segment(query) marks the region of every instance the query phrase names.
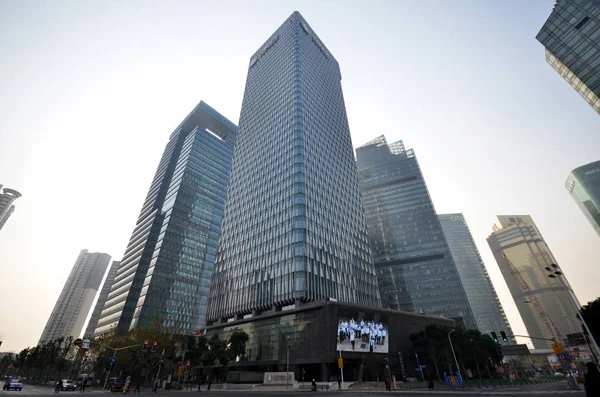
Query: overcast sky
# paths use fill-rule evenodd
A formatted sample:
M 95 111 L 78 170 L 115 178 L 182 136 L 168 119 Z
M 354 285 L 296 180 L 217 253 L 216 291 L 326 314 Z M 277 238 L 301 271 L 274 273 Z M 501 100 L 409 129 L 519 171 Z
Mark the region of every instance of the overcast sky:
M 496 214 L 531 214 L 583 303 L 598 296 L 600 240 L 565 189 L 564 182 L 571 169 L 600 158 L 600 116 L 545 62 L 544 49 L 534 38 L 552 9 L 554 0 L 466 1 L 151 1 L 58 1 L 6 0 L 0 4 L 0 183 L 23 193 L 14 213 L 0 233 L 0 290 L 2 351 L 16 351 L 36 343 L 81 248 L 104 252 L 121 259 L 169 134 L 202 99 L 234 122 L 238 121 L 249 57 L 294 10 L 300 11 L 339 62 L 354 147 L 384 133 L 389 142 L 401 139 L 416 152 L 438 213 L 463 211 L 516 334 L 526 332 L 486 242 Z

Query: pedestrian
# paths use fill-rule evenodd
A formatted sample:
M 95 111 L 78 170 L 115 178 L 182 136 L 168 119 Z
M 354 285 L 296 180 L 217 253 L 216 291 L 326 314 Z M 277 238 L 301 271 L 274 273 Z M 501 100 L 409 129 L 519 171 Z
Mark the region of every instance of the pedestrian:
M 340 391 L 341 389 L 342 382 L 341 378 L 342 377 L 338 377 L 337 381 L 338 383 L 338 387 Z
M 59 391 L 61 391 L 63 387 L 63 383 L 62 380 L 59 380 L 56 385 L 55 389 L 55 393 L 59 393 Z
M 587 397 L 596 397 L 600 396 L 600 373 L 596 364 L 592 362 L 587 362 L 587 374 L 585 375 L 584 386 Z
M 207 391 L 210 390 L 213 379 L 212 375 L 211 377 L 209 377 L 207 389 Z
M 152 391 L 153 393 L 157 393 L 158 388 L 159 384 L 159 379 L 157 378 L 154 383 L 154 386 Z
M 141 382 L 139 381 L 138 381 L 135 390 L 134 388 L 134 393 L 137 393 L 135 392 L 139 393 L 141 392 L 140 389 Z
M 80 389 L 80 392 L 85 392 L 85 389 L 87 385 L 87 379 L 84 379 Z
M 316 379 L 312 379 L 311 387 L 311 391 L 315 391 L 316 393 L 317 389 L 317 386 L 315 380 Z
M 429 380 L 428 384 L 428 388 L 429 390 L 433 390 L 434 386 L 434 384 L 432 380 Z

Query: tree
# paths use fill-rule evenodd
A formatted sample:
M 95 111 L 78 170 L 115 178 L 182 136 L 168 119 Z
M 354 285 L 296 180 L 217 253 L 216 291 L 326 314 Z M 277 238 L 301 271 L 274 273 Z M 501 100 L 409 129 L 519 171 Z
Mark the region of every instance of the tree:
M 585 321 L 589 328 L 595 340 L 598 341 L 600 340 L 600 297 L 593 301 L 589 302 L 581 308 L 581 312 Z

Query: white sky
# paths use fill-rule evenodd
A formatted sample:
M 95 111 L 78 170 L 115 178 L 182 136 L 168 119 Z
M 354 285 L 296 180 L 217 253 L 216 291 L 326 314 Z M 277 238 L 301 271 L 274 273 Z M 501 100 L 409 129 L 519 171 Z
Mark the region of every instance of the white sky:
M 80 249 L 105 252 L 120 260 L 170 133 L 201 99 L 233 121 L 238 120 L 249 58 L 269 36 L 295 9 L 301 12 L 342 66 L 343 86 L 354 145 L 358 146 L 383 133 L 390 142 L 403 138 L 406 147 L 415 149 L 438 213 L 463 212 L 516 333 L 526 332 L 485 240 L 496 214 L 531 214 L 583 303 L 598 296 L 600 240 L 563 186 L 570 169 L 600 158 L 600 117 L 547 63 L 535 36 L 550 13 L 554 0 L 460 1 L 207 1 L 193 0 L 63 1 L 5 0 L 0 3 L 0 183 L 24 193 L 12 217 L 0 233 L 0 300 L 3 314 L 0 323 L 3 351 L 16 351 L 36 343 Z

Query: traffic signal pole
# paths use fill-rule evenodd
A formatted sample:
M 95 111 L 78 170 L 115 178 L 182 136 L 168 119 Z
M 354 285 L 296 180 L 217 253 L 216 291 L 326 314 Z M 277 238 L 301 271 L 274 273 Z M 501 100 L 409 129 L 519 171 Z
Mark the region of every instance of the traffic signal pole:
M 135 347 L 139 347 L 143 345 L 133 345 L 129 346 L 120 348 L 115 348 L 107 346 L 104 347 L 106 347 L 114 350 L 113 355 L 114 356 L 111 356 L 116 358 L 116 355 L 117 351 L 124 350 Z M 113 365 L 113 361 L 111 359 L 109 370 L 105 379 L 104 386 L 104 390 L 106 389 L 107 383 L 112 370 Z
M 342 384 L 342 390 L 343 388 L 344 381 L 343 370 L 343 364 L 340 369 Z M 342 353 L 340 349 L 339 354 L 340 352 L 340 357 L 338 358 L 342 359 Z

